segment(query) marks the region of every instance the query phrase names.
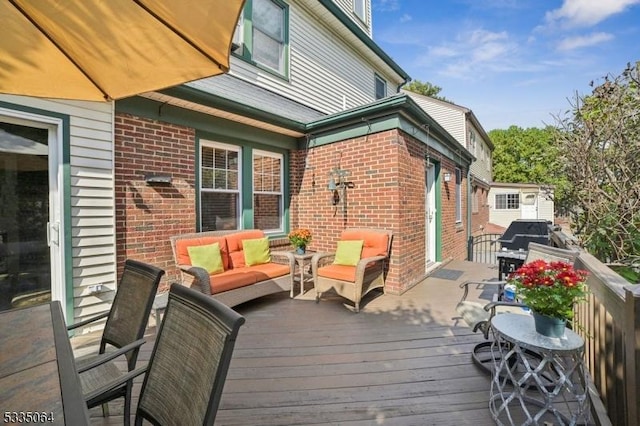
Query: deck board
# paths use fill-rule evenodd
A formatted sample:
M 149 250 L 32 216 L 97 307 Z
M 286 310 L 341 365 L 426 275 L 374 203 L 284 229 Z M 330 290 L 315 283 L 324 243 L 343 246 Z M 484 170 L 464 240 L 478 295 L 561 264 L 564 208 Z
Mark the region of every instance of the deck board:
M 307 293 L 301 300 L 289 299 L 287 293 L 270 295 L 234 308 L 248 319 L 240 331 L 215 425 L 465 425 L 493 425 L 488 408 L 490 378 L 473 365 L 470 354 L 474 345 L 484 340 L 480 333 L 474 333 L 455 315 L 455 306 L 462 293 L 458 284 L 466 279 L 495 278 L 496 270 L 468 262 L 454 261 L 447 267 L 466 271 L 457 281 L 429 278 L 401 296 L 373 294 L 366 298 L 360 313 L 356 314 L 337 296 L 330 296 L 316 304 Z M 110 403 L 110 417 L 102 418 L 100 408 L 91 409 L 92 425 L 122 425 L 122 403 Z M 139 363 L 149 359 L 151 343 L 142 350 Z M 147 336 L 153 340 L 153 327 Z M 134 396 L 140 391 L 137 383 Z

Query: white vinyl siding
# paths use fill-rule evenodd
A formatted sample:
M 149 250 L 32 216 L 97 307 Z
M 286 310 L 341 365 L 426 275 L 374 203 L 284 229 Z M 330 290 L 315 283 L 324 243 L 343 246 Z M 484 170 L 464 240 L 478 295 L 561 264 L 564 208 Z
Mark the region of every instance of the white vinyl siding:
M 67 292 L 67 297 L 73 297 L 74 318 L 66 318 L 70 322 L 76 322 L 96 313 L 108 310 L 110 306 L 110 290 L 115 291 L 116 286 L 115 239 L 115 212 L 113 150 L 113 104 L 104 102 L 88 102 L 44 99 L 4 95 L 0 95 L 0 100 L 41 110 L 53 112 L 69 116 L 70 188 L 63 188 L 65 200 L 70 201 L 71 215 L 71 223 L 65 225 L 72 238 L 72 246 L 67 248 L 66 256 L 71 256 L 72 267 L 71 274 L 73 293 Z M 87 287 L 94 284 L 102 284 L 106 293 L 90 295 Z M 65 230 L 60 230 L 63 236 Z
M 414 99 L 418 105 L 470 152 L 477 158 L 470 166 L 470 172 L 474 177 L 479 178 L 487 184 L 492 181 L 491 164 L 491 152 L 488 145 L 482 137 L 480 131 L 472 124 L 471 120 L 467 120 L 467 116 L 465 112 L 465 108 L 435 99 L 403 90 L 406 93 Z
M 537 200 L 538 211 L 537 215 L 538 219 L 543 219 L 549 221 L 554 221 L 554 203 L 551 196 L 546 195 L 540 188 L 535 185 L 527 184 L 502 184 L 503 186 L 499 186 L 500 184 L 494 184 L 489 191 L 488 201 L 490 205 L 490 222 L 502 226 L 506 228 L 514 220 L 522 218 L 522 209 L 519 201 L 523 194 L 534 192 L 538 193 Z M 506 196 L 512 200 L 511 207 L 515 207 L 515 200 L 518 200 L 517 208 L 513 208 L 507 209 L 503 208 L 506 201 Z M 500 200 L 500 206 L 497 205 L 497 199 Z
M 287 79 L 262 69 L 232 54 L 230 74 L 277 93 L 327 114 L 334 113 L 366 104 L 376 100 L 373 85 L 375 73 L 387 81 L 387 95 L 393 94 L 400 83 L 397 75 L 390 75 L 386 69 L 380 69 L 366 58 L 360 51 L 355 51 L 352 43 L 343 37 L 337 29 L 329 27 L 326 22 L 330 13 L 322 6 L 313 2 L 290 1 L 288 5 L 289 25 L 289 71 Z M 193 84 L 206 91 L 207 80 L 202 80 Z M 349 2 L 349 12 L 352 6 Z
M 334 0 L 334 3 L 355 23 L 370 37 L 372 37 L 371 14 L 371 0 Z M 358 10 L 363 10 L 363 16 L 359 16 Z

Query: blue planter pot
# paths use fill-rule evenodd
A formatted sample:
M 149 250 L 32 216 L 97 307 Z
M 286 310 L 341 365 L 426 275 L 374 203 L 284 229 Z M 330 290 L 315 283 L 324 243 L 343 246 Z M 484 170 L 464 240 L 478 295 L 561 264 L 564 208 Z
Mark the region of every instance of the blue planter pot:
M 564 336 L 566 327 L 567 319 L 557 318 L 551 317 L 533 312 L 534 323 L 536 332 L 547 337 L 560 338 Z
M 305 254 L 306 248 L 306 246 L 298 246 L 300 247 L 296 247 L 296 254 Z

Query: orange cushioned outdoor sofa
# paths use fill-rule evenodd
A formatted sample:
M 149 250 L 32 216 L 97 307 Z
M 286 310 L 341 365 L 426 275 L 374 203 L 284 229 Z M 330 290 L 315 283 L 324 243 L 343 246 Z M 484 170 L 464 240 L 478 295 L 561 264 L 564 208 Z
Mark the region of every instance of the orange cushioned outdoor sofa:
M 312 270 L 317 303 L 319 301 L 323 293 L 333 289 L 337 294 L 354 302 L 355 312 L 359 312 L 362 297 L 372 290 L 384 287 L 393 236 L 392 232 L 387 230 L 350 228 L 343 231 L 334 253 L 316 253 L 312 259 Z
M 281 251 L 272 251 L 270 242 L 261 230 L 244 230 L 240 231 L 213 231 L 187 234 L 170 237 L 176 264 L 182 275 L 183 284 L 197 289 L 231 307 L 262 296 L 279 292 L 292 290 L 292 272 L 295 261 L 292 253 Z

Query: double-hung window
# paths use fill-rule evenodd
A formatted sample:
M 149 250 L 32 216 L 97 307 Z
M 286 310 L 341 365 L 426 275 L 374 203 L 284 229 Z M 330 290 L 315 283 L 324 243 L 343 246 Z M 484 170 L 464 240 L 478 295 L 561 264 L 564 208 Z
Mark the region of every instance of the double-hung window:
M 353 10 L 356 15 L 361 21 L 365 23 L 367 22 L 366 5 L 366 1 L 364 0 L 353 0 Z
M 234 43 L 240 44 L 241 48 L 235 51 L 236 54 L 257 65 L 282 75 L 287 75 L 288 16 L 288 7 L 282 0 L 248 0 L 245 8 L 240 18 L 234 37 Z
M 213 142 L 202 141 L 200 156 L 200 227 L 201 231 L 224 230 L 233 230 L 240 229 L 241 193 L 241 185 L 240 178 L 241 174 L 240 163 L 241 152 L 240 147 Z
M 499 210 L 514 210 L 520 208 L 520 197 L 519 193 L 505 193 L 501 194 L 495 194 L 495 208 Z
M 376 74 L 375 75 L 375 98 L 376 100 L 381 99 L 386 97 L 387 93 L 387 82 L 383 78 Z
M 266 232 L 273 231 L 283 231 L 283 155 L 264 151 L 253 150 L 253 195 L 254 227 L 262 230 Z
M 456 223 L 462 223 L 462 173 L 460 169 L 456 168 L 455 171 L 455 217 Z

